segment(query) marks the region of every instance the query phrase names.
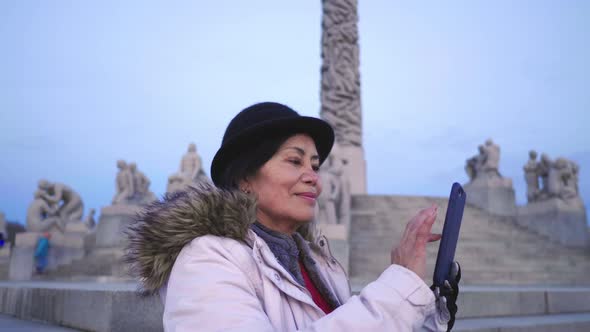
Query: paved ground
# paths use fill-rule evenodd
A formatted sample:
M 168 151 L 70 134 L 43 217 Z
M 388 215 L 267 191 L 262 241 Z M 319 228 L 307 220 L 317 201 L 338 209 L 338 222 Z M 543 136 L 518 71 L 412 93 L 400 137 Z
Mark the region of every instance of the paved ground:
M 106 281 L 102 282 L 98 279 L 93 281 L 0 281 L 0 287 L 13 288 L 37 288 L 60 289 L 98 290 L 119 291 L 132 291 L 137 290 L 138 285 L 134 282 L 114 282 Z
M 55 326 L 50 325 L 42 323 L 20 320 L 10 316 L 6 315 L 0 314 L 0 331 L 7 332 L 36 332 L 40 331 L 47 332 L 76 332 L 80 330 L 78 330 Z
M 507 317 L 490 318 L 468 319 L 462 319 L 457 321 L 454 328 L 457 332 L 464 331 L 482 329 L 489 329 L 495 331 L 505 330 L 540 331 L 589 331 L 585 328 L 590 324 L 590 314 L 586 313 L 581 313 L 577 314 L 564 314 L 541 316 L 529 316 Z

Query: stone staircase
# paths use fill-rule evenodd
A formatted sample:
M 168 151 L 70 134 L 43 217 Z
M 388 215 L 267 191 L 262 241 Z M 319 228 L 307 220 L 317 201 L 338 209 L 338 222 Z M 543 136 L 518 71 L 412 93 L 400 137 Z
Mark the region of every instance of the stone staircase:
M 465 208 L 456 258 L 462 264 L 463 284 L 474 285 L 590 285 L 590 249 L 574 249 L 550 242 L 544 237 L 517 225 L 515 218 L 495 216 L 468 204 Z M 398 242 L 408 220 L 418 211 L 435 203 L 439 206 L 439 213 L 434 228 L 434 232 L 441 232 L 446 212 L 448 199 L 429 197 L 391 196 L 354 196 L 352 203 L 352 219 L 350 229 L 350 276 L 353 284 L 365 284 L 379 275 L 389 263 L 389 251 L 392 245 Z M 428 282 L 430 282 L 439 244 L 431 244 L 428 249 Z
M 465 209 L 456 256 L 462 267 L 461 294 L 458 301 L 459 311 L 454 331 L 467 332 L 525 332 L 590 331 L 590 249 L 573 249 L 553 243 L 546 238 L 517 225 L 515 218 L 495 216 L 468 204 Z M 407 221 L 421 209 L 426 208 L 434 203 L 439 206 L 439 213 L 434 228 L 434 232 L 442 232 L 448 198 L 393 196 L 354 196 L 352 203 L 352 216 L 350 231 L 349 273 L 353 290 L 359 291 L 364 285 L 373 280 L 388 266 L 390 261 L 389 252 L 392 245 L 399 242 Z M 431 244 L 428 251 L 426 284 L 430 284 L 439 244 Z
M 106 253 L 91 253 L 83 258 L 74 260 L 69 264 L 60 266 L 53 270 L 48 271 L 42 275 L 34 275 L 34 280 L 91 280 L 114 281 L 119 281 L 132 280 L 128 275 L 126 266 L 122 259 L 122 252 L 113 251 Z

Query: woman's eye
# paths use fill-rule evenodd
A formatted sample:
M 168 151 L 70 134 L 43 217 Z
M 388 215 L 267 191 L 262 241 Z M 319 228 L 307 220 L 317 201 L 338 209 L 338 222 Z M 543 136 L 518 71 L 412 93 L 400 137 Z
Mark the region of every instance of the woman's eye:
M 295 165 L 300 165 L 301 163 L 301 161 L 297 159 L 290 159 L 289 162 Z
M 319 172 L 320 168 L 321 167 L 317 165 L 313 165 L 312 168 L 315 172 Z

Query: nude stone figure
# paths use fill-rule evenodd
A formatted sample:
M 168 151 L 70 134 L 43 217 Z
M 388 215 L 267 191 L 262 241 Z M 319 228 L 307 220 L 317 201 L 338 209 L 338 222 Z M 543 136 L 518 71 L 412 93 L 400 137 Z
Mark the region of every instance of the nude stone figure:
M 472 157 L 466 161 L 465 170 L 469 177 L 470 181 L 473 181 L 477 176 L 477 175 L 483 171 L 483 166 L 485 159 L 485 153 L 483 145 L 478 145 L 478 154 Z
M 576 172 L 577 165 L 574 163 L 564 158 L 557 158 L 554 164 L 555 170 L 560 183 L 559 197 L 566 200 L 574 198 L 578 196 L 577 187 L 577 176 Z
M 151 202 L 157 199 L 154 193 L 149 190 L 151 182 L 147 176 L 142 172 L 138 169 L 136 163 L 132 162 L 133 163 L 129 163 L 129 169 L 131 173 L 133 180 L 133 185 L 134 189 L 133 200 L 136 203 L 142 204 Z
M 184 189 L 187 186 L 203 181 L 209 181 L 202 168 L 202 164 L 200 156 L 198 155 L 196 145 L 192 143 L 189 145 L 187 153 L 183 156 L 180 165 L 180 171 L 168 177 L 167 192 L 172 192 Z
M 335 173 L 330 170 L 326 170 L 321 173 L 322 191 L 318 198 L 319 214 L 319 220 L 328 224 L 338 224 L 337 207 L 337 202 L 341 188 L 340 178 Z
M 350 183 L 344 174 L 344 166 L 346 161 L 340 156 L 338 145 L 334 145 L 333 149 L 325 163 L 320 170 L 321 174 L 320 178 L 322 182 L 323 188 L 322 194 L 318 198 L 318 206 L 319 220 L 324 223 L 333 224 L 344 224 L 348 225 L 350 221 L 350 204 L 351 198 Z
M 58 205 L 59 207 L 58 213 L 60 218 L 64 220 L 64 222 L 75 221 L 80 221 L 83 214 L 83 203 L 79 194 L 64 184 L 60 183 L 52 183 L 43 179 L 39 181 L 38 186 L 42 198 L 52 205 Z M 59 204 L 63 201 L 63 204 Z
M 42 197 L 45 195 L 40 189 L 34 192 L 34 199 L 27 209 L 26 226 L 27 231 L 36 232 L 41 232 L 58 230 L 62 233 L 65 227 L 64 222 L 58 215 L 58 208 L 57 204 L 50 204 Z
M 537 152 L 532 149 L 529 153 L 529 159 L 527 163 L 523 167 L 525 175 L 525 179 L 527 186 L 527 198 L 528 202 L 532 202 L 538 199 L 540 189 L 539 184 L 539 177 L 538 173 L 539 169 L 539 164 L 536 159 L 537 157 Z
M 113 199 L 112 203 L 116 205 L 117 204 L 123 204 L 132 198 L 135 191 L 134 186 L 133 176 L 126 162 L 122 160 L 117 160 L 117 166 L 119 169 L 116 179 L 116 193 Z
M 96 225 L 95 218 L 94 219 L 95 214 L 95 210 L 94 208 L 90 208 L 89 211 L 88 215 L 85 218 L 83 222 L 85 226 L 89 229 L 93 229 Z
M 187 153 L 183 157 L 181 161 L 180 169 L 180 173 L 185 175 L 188 179 L 196 179 L 198 174 L 202 167 L 201 159 L 197 153 L 196 145 L 193 143 L 189 144 Z
M 483 171 L 488 174 L 495 175 L 501 177 L 499 170 L 500 147 L 494 143 L 491 139 L 487 139 L 483 147 L 485 159 L 483 166 Z

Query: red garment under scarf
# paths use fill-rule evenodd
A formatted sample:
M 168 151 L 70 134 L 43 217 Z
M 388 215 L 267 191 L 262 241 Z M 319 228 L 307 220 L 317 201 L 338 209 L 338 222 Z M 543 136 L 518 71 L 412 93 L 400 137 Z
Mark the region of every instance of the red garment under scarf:
M 331 307 L 318 290 L 310 278 L 304 266 L 300 259 L 299 264 L 305 284 L 306 289 L 310 292 L 313 300 L 317 306 L 321 309 L 327 314 L 331 313 L 334 309 Z

